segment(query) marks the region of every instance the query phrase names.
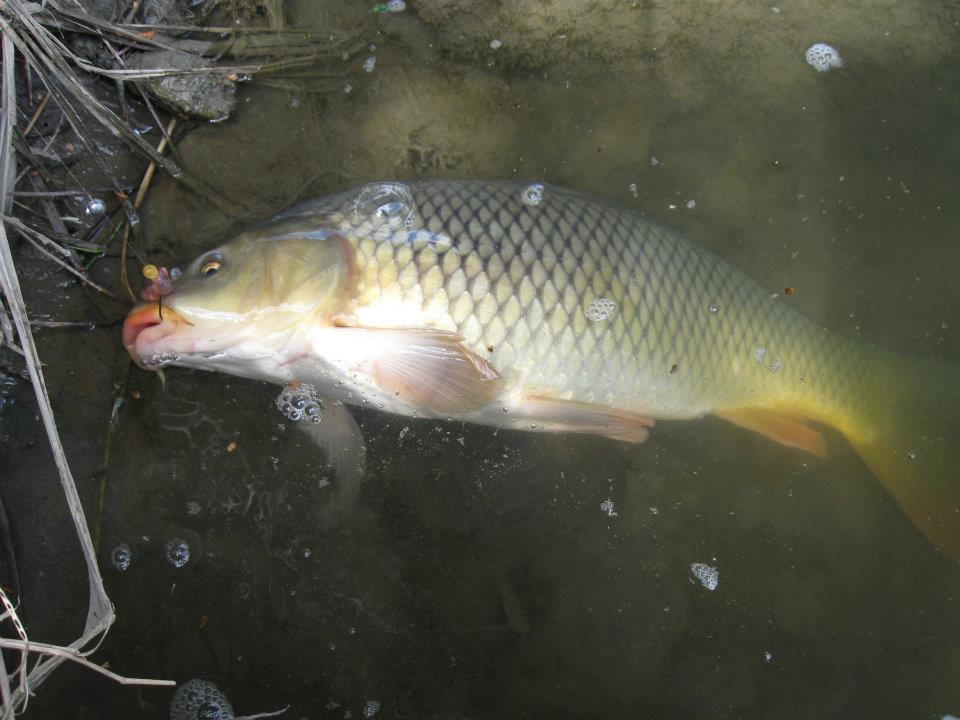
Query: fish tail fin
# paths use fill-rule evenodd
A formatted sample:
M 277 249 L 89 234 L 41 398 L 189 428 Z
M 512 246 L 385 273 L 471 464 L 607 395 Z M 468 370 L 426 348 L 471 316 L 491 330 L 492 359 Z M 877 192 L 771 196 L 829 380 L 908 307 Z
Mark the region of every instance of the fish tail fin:
M 853 426 L 844 429 L 850 441 L 872 472 L 897 501 L 907 516 L 934 546 L 949 558 L 960 559 L 960 367 L 927 359 L 877 354 L 877 383 L 868 397 L 863 399 L 864 407 L 855 413 Z

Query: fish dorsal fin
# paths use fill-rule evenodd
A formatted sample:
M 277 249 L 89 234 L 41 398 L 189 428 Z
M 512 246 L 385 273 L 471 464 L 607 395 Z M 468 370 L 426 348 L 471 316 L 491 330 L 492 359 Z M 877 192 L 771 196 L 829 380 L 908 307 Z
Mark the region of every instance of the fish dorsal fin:
M 515 409 L 516 414 L 539 425 L 538 429 L 545 431 L 569 432 L 598 435 L 621 441 L 638 443 L 646 441 L 648 435 L 648 428 L 655 424 L 653 420 L 641 416 L 607 407 L 570 400 L 557 399 L 543 396 L 532 396 L 524 399 Z
M 752 431 L 783 445 L 804 450 L 819 457 L 825 457 L 827 448 L 826 442 L 822 434 L 806 425 L 803 419 L 794 417 L 775 411 L 757 408 L 740 408 L 713 413 L 719 417 L 741 427 Z
M 458 414 L 481 408 L 496 399 L 502 387 L 498 371 L 492 364 L 464 346 L 462 337 L 454 333 L 428 329 L 376 329 L 362 328 L 373 335 L 373 352 L 359 367 L 382 391 L 392 394 L 413 407 L 432 412 Z

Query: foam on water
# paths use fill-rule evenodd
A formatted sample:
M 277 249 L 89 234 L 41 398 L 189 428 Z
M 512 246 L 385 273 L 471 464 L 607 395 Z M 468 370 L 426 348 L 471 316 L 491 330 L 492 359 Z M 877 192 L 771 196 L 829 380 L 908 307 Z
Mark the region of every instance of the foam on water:
M 353 216 L 356 222 L 369 222 L 375 230 L 392 230 L 403 226 L 412 227 L 415 217 L 415 203 L 410 188 L 402 183 L 371 183 L 363 187 L 354 201 Z
M 302 383 L 295 386 L 285 386 L 276 400 L 276 406 L 286 418 L 294 422 L 308 420 L 318 424 L 322 418 L 321 407 L 316 388 L 311 385 Z
M 534 207 L 539 206 L 543 199 L 544 187 L 542 184 L 531 184 L 524 189 L 521 196 L 521 201 L 526 205 Z
M 178 537 L 173 537 L 167 541 L 164 551 L 167 562 L 175 568 L 182 568 L 189 562 L 191 555 L 190 548 L 186 541 Z
M 170 720 L 232 720 L 234 716 L 232 705 L 221 690 L 214 683 L 197 678 L 192 678 L 179 686 L 170 705 Z
M 599 297 L 591 300 L 586 309 L 585 314 L 588 319 L 595 322 L 607 320 L 611 318 L 616 311 L 617 307 L 615 302 L 607 298 Z
M 825 43 L 816 43 L 806 50 L 805 54 L 806 62 L 819 72 L 825 72 L 835 67 L 837 68 L 842 67 L 842 60 L 838 51 L 831 46 Z
M 132 557 L 130 547 L 124 542 L 112 549 L 110 558 L 112 567 L 121 572 L 127 570 L 130 566 Z
M 711 566 L 703 563 L 692 563 L 690 567 L 690 572 L 707 590 L 714 591 L 718 587 L 719 581 L 719 574 L 717 568 Z

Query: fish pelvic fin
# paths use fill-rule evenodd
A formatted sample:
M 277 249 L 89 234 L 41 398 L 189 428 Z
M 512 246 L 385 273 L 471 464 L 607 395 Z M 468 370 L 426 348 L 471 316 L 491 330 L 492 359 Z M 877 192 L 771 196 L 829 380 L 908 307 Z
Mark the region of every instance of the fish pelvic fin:
M 849 439 L 869 468 L 896 500 L 908 517 L 931 543 L 950 559 L 960 559 L 960 367 L 927 359 L 889 355 L 880 357 L 879 369 L 878 408 L 860 418 L 864 433 L 848 433 Z
M 536 423 L 534 428 L 542 431 L 579 433 L 598 435 L 625 442 L 642 443 L 648 439 L 649 428 L 655 424 L 652 419 L 602 406 L 574 401 L 541 396 L 528 396 L 514 408 L 514 416 Z
M 800 449 L 822 458 L 826 455 L 827 447 L 826 442 L 822 434 L 807 425 L 805 418 L 793 416 L 773 410 L 746 407 L 716 412 L 715 415 L 734 424 L 757 433 L 785 446 Z

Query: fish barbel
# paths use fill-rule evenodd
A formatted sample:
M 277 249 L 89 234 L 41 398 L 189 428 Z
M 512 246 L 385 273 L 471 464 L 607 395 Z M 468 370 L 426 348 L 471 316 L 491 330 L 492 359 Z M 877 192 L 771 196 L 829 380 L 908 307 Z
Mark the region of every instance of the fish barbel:
M 960 371 L 946 364 L 885 353 L 840 336 L 810 320 L 724 260 L 636 213 L 558 187 L 500 182 L 446 181 L 410 184 L 379 183 L 305 204 L 244 232 L 192 261 L 166 297 L 134 307 L 124 324 L 123 343 L 137 363 L 148 369 L 172 363 L 283 383 L 309 382 L 324 396 L 411 416 L 461 419 L 482 424 L 532 430 L 588 433 L 631 442 L 642 442 L 656 420 L 694 419 L 711 413 L 783 444 L 823 457 L 827 442 L 811 422 L 832 426 L 843 433 L 928 539 L 952 558 L 960 554 Z

